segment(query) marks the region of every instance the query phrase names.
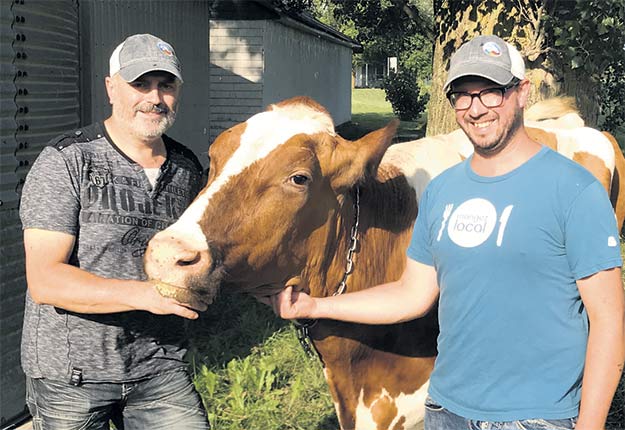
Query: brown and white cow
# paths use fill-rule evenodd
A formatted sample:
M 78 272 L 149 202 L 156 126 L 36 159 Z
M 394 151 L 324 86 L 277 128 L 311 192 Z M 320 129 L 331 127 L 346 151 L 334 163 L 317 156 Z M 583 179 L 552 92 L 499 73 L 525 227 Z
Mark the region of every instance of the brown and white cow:
M 584 166 L 600 181 L 608 193 L 616 215 L 619 232 L 622 228 L 625 217 L 625 181 L 623 177 L 625 173 L 625 157 L 615 138 L 609 132 L 601 132 L 586 126 L 576 110 L 574 104 L 574 99 L 570 97 L 564 97 L 545 100 L 530 107 L 525 113 L 526 128 L 531 137 Z
M 221 134 L 210 147 L 210 171 L 208 185 L 176 223 L 153 238 L 146 252 L 146 273 L 151 278 L 187 288 L 215 292 L 222 281 L 234 288 L 266 295 L 272 285 L 274 293 L 297 278 L 315 295 L 334 294 L 344 274 L 355 216 L 354 186 L 360 184 L 358 244 L 347 289 L 353 290 L 398 278 L 404 269 L 405 254 L 417 210 L 416 193 L 401 168 L 401 161 L 411 166 L 424 157 L 440 158 L 436 173 L 461 159 L 447 159 L 449 152 L 438 146 L 422 153 L 394 151 L 395 159 L 379 164 L 395 133 L 396 122 L 355 142 L 345 140 L 336 134 L 330 115 L 320 106 L 307 98 L 296 98 L 278 104 Z M 422 416 L 424 399 L 436 352 L 437 321 L 433 313 L 425 318 L 394 326 L 360 326 L 332 321 L 319 321 L 310 331 L 324 364 L 326 377 L 335 402 L 341 426 L 345 429 L 412 429 Z M 416 183 L 427 182 L 434 174 L 419 167 L 410 173 Z M 253 291 L 261 285 L 263 292 Z
M 146 252 L 145 267 L 150 278 L 181 287 L 193 294 L 212 297 L 222 285 L 261 296 L 276 292 L 288 284 L 299 284 L 316 296 L 334 295 L 346 271 L 346 261 L 358 211 L 357 246 L 353 255 L 353 270 L 347 280 L 347 291 L 353 291 L 398 278 L 403 271 L 406 251 L 417 210 L 418 199 L 429 180 L 466 156 L 467 148 L 461 139 L 440 136 L 390 146 L 397 126 L 395 122 L 356 141 L 345 140 L 336 134 L 330 117 L 326 110 L 308 98 L 299 97 L 279 103 L 222 133 L 210 147 L 211 164 L 208 184 L 176 223 L 153 237 Z M 434 311 L 424 318 L 393 326 L 371 326 L 321 320 L 309 330 L 325 367 L 325 374 L 342 428 L 363 430 L 384 429 L 402 430 L 414 429 L 423 416 L 423 403 L 436 352 L 437 323 Z M 360 202 L 355 204 L 357 188 Z

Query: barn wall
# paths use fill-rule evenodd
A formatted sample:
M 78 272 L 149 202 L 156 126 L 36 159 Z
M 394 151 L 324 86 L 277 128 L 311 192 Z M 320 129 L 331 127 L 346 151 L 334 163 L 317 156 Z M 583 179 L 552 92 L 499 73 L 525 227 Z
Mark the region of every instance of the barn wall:
M 210 28 L 211 91 L 210 100 L 210 115 L 211 121 L 210 138 L 211 142 L 224 130 L 239 122 L 245 121 L 254 114 L 264 110 L 267 105 L 298 95 L 308 95 L 329 109 L 337 125 L 351 120 L 351 67 L 352 49 L 306 29 L 304 25 L 289 26 L 284 20 L 272 19 L 211 19 Z
M 252 115 L 263 110 L 263 85 L 264 51 L 263 43 L 266 21 L 260 20 L 210 20 L 210 138 L 211 142 L 224 130 L 239 122 L 245 121 Z
M 265 105 L 297 95 L 305 95 L 311 97 L 328 109 L 337 125 L 351 120 L 351 65 L 352 51 L 350 47 L 335 43 L 327 38 L 286 25 L 281 21 L 266 21 L 267 25 L 264 38 L 265 48 L 265 64 L 263 94 L 263 104 Z
M 83 75 L 83 119 L 86 123 L 104 119 L 110 115 L 110 108 L 104 85 L 104 79 L 108 74 L 110 56 L 116 46 L 130 35 L 140 33 L 150 33 L 172 44 L 182 65 L 184 83 L 178 116 L 175 124 L 167 134 L 183 143 L 194 151 L 204 165 L 207 164 L 206 152 L 209 144 L 209 109 L 208 105 L 209 93 L 209 0 L 187 0 L 183 1 L 169 0 L 80 0 L 81 26 L 81 47 Z
M 78 7 L 75 0 L 2 0 L 0 4 L 0 80 L 1 84 L 0 173 L 0 388 L 0 423 L 3 427 L 25 415 L 25 379 L 20 367 L 20 346 L 25 290 L 24 256 L 21 226 L 18 214 L 19 193 L 28 170 L 43 147 L 50 139 L 64 131 L 79 126 L 79 58 Z

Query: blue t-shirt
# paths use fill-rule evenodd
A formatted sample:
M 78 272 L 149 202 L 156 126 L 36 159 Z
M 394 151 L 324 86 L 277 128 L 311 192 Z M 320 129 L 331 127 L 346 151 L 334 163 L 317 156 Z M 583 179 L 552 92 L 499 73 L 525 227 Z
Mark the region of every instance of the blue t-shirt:
M 502 176 L 481 178 L 472 171 L 468 160 L 445 171 L 428 185 L 421 201 L 408 256 L 415 260 L 435 267 L 440 289 L 438 355 L 431 379 L 430 394 L 433 399 L 452 412 L 472 420 L 509 421 L 535 418 L 556 419 L 577 416 L 588 333 L 588 320 L 575 280 L 621 265 L 619 238 L 614 214 L 606 192 L 590 173 L 578 164 L 545 147 L 522 166 Z

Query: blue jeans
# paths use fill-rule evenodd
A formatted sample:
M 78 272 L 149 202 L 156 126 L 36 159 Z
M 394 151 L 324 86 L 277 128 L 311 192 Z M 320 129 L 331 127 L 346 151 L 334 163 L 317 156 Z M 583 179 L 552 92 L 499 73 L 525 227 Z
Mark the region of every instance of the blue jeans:
M 210 428 L 202 402 L 187 372 L 182 369 L 161 374 L 151 378 L 130 383 L 84 383 L 76 387 L 68 383 L 43 379 L 27 378 L 27 403 L 33 419 L 34 430 L 53 429 L 74 430 L 109 429 L 109 420 L 115 423 L 117 429 L 191 429 L 206 430 Z
M 574 429 L 577 418 L 551 420 L 541 419 L 532 419 L 517 421 L 497 422 L 470 420 L 454 414 L 436 403 L 428 396 L 425 403 L 425 430 L 528 430 L 570 430 Z

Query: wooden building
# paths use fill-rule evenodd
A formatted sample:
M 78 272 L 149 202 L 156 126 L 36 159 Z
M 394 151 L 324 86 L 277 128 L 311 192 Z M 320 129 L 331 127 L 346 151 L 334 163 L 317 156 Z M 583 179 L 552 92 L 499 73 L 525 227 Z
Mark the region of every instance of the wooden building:
M 353 40 L 304 13 L 292 14 L 276 6 L 274 1 L 261 1 L 215 2 L 211 11 L 210 34 L 210 136 L 212 140 L 223 130 L 263 110 L 268 104 L 299 95 L 310 96 L 328 109 L 337 126 L 351 119 L 352 57 L 353 50 L 361 50 L 361 46 Z

